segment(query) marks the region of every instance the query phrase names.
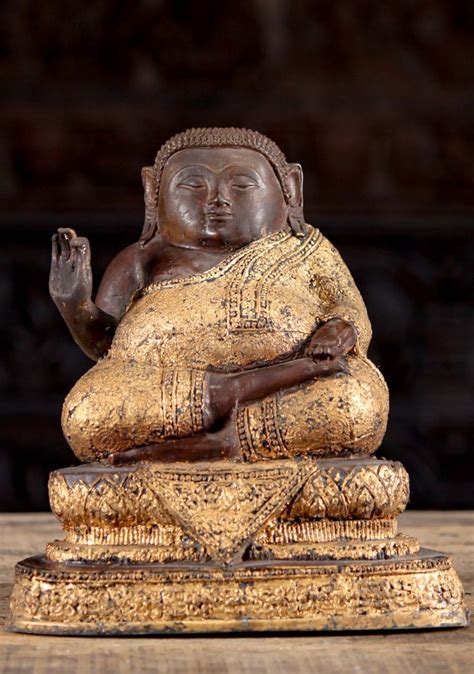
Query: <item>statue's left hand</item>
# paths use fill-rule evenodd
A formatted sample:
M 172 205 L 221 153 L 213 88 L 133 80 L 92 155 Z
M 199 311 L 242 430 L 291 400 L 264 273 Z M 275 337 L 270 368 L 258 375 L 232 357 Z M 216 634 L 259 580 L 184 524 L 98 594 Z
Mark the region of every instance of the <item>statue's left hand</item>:
M 314 332 L 305 350 L 305 355 L 309 356 L 316 360 L 327 358 L 334 358 L 346 355 L 354 348 L 357 340 L 357 334 L 353 325 L 349 322 L 335 317 Z

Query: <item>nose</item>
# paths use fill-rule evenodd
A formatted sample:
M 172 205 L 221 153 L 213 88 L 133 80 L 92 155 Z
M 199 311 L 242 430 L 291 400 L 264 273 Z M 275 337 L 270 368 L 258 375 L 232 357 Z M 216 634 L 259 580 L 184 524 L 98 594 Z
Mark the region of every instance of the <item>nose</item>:
M 209 205 L 221 207 L 230 207 L 231 203 L 229 195 L 224 184 L 217 182 L 209 196 Z
M 220 191 L 218 191 L 215 198 L 214 202 L 218 205 L 222 205 L 222 206 L 226 205 L 230 205 L 230 202 L 228 198 Z

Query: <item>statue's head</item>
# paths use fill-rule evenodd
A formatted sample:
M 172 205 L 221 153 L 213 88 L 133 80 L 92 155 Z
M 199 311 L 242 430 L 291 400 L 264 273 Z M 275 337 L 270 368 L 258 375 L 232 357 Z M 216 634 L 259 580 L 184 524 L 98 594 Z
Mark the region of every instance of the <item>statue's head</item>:
M 159 150 L 153 167 L 145 167 L 142 171 L 145 194 L 145 223 L 140 239 L 141 245 L 145 245 L 159 233 L 162 239 L 174 245 L 193 248 L 203 247 L 211 249 L 239 247 L 269 234 L 289 228 L 299 234 L 303 230 L 302 197 L 302 171 L 298 164 L 289 164 L 276 144 L 258 132 L 233 128 L 189 129 L 173 137 Z

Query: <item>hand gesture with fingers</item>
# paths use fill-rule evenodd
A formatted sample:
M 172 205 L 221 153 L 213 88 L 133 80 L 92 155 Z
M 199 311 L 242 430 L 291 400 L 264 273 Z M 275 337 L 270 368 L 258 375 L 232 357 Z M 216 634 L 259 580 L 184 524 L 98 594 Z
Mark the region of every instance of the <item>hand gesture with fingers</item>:
M 73 229 L 67 228 L 60 228 L 52 239 L 52 253 L 49 283 L 50 294 L 55 303 L 65 309 L 69 305 L 76 306 L 90 301 L 92 292 L 92 273 L 90 259 L 90 248 L 88 240 L 83 237 L 78 237 Z

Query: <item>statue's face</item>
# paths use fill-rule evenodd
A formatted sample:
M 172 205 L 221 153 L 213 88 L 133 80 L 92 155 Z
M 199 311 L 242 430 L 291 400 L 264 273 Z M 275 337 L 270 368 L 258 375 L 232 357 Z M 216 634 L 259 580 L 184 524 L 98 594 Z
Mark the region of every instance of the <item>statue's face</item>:
M 236 248 L 284 228 L 287 220 L 287 207 L 280 184 L 270 164 L 265 157 L 256 151 L 244 148 L 194 148 L 180 151 L 171 156 L 165 165 L 161 180 L 158 201 L 158 217 L 160 232 L 163 239 L 173 245 L 192 248 L 204 247 L 209 249 Z

